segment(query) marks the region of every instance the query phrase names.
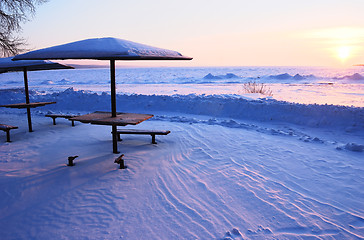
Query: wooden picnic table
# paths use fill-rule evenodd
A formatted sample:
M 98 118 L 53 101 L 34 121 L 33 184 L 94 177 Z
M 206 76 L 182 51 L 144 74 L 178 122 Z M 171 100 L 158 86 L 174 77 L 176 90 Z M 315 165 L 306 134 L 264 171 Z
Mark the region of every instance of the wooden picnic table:
M 57 102 L 37 102 L 29 103 L 29 97 L 30 96 L 26 95 L 26 103 L 18 103 L 14 104 L 0 105 L 0 107 L 13 108 L 22 109 L 26 108 L 27 110 L 28 124 L 29 132 L 33 132 L 32 127 L 31 118 L 31 114 L 30 109 L 32 108 L 41 107 L 50 104 L 54 104 Z M 26 85 L 26 89 L 27 91 L 27 87 Z
M 75 121 L 79 121 L 83 123 L 88 123 L 98 125 L 108 125 L 112 126 L 113 144 L 113 152 L 118 154 L 117 146 L 118 136 L 116 126 L 136 125 L 140 123 L 153 117 L 155 115 L 148 114 L 126 113 L 117 112 L 115 117 L 112 117 L 112 113 L 110 112 L 96 111 L 96 112 L 75 117 L 68 119 Z

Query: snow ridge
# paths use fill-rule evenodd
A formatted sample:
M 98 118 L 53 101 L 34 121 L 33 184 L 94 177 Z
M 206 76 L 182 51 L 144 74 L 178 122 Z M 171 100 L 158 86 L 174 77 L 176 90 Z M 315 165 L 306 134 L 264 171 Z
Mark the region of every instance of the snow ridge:
M 303 126 L 333 128 L 339 128 L 348 131 L 353 131 L 364 130 L 364 108 L 332 105 L 304 104 L 290 103 L 267 98 L 255 100 L 248 99 L 240 96 L 222 95 L 175 95 L 169 96 L 163 95 L 117 94 L 117 110 L 122 111 L 145 112 L 153 113 L 158 112 L 174 112 L 188 114 L 204 115 L 214 117 L 219 117 L 246 120 L 255 120 L 263 122 L 284 122 Z M 52 93 L 43 94 L 35 91 L 31 91 L 31 101 L 35 102 L 40 101 L 55 101 L 58 103 L 41 109 L 43 110 L 58 111 L 93 111 L 110 109 L 110 98 L 109 94 L 104 92 L 99 94 L 88 91 L 78 91 L 72 88 L 63 91 Z M 23 101 L 24 96 L 21 89 L 13 90 L 0 90 L 0 104 L 8 104 Z

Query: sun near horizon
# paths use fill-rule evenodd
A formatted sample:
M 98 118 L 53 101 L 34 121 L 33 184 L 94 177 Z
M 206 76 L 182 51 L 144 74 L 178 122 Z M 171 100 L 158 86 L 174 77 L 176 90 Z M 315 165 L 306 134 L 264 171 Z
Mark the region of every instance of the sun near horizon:
M 350 57 L 351 52 L 350 47 L 346 46 L 341 46 L 337 48 L 337 56 L 340 60 L 344 62 L 346 60 Z
M 361 57 L 364 55 L 362 45 L 364 37 L 364 28 L 352 27 L 338 27 L 340 28 L 335 28 L 319 29 L 315 30 L 311 36 L 316 42 L 321 43 L 322 48 L 326 48 L 330 50 L 331 54 L 331 57 L 336 59 L 338 65 L 345 66 L 351 66 L 356 65 L 363 61 Z

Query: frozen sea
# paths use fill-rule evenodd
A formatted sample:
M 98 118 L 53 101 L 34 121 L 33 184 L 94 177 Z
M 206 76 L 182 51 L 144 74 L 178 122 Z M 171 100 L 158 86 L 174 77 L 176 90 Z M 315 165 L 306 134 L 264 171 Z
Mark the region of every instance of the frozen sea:
M 271 89 L 274 99 L 293 103 L 341 105 L 346 106 L 364 107 L 364 67 L 357 66 L 348 68 L 300 67 L 202 67 L 180 68 L 175 67 L 133 68 L 116 68 L 117 93 L 126 94 L 161 95 L 186 95 L 193 94 L 201 96 L 208 95 L 226 95 L 237 96 L 245 94 L 243 83 L 252 82 L 263 83 L 267 89 Z M 109 92 L 110 88 L 109 83 L 110 73 L 108 68 L 99 68 L 95 69 L 83 69 L 28 72 L 30 89 L 45 93 L 61 91 L 71 87 L 77 90 L 88 90 L 96 93 Z M 19 73 L 8 73 L 0 75 L 1 89 L 23 88 L 23 73 Z

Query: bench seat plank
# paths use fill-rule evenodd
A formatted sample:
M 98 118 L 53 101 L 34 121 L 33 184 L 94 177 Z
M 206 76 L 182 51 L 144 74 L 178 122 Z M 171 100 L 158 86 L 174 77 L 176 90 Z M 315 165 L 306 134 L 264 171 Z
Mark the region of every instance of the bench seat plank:
M 158 135 L 166 135 L 170 133 L 170 131 L 166 130 L 150 130 L 132 129 L 118 129 L 117 132 L 119 134 L 140 134 L 149 135 L 153 134 Z
M 76 117 L 77 115 L 62 114 L 48 114 L 44 116 L 47 117 L 52 117 L 59 118 L 57 117 L 62 118 L 67 118 L 65 119 Z
M 6 132 L 7 140 L 7 142 L 11 142 L 10 139 L 10 130 L 13 129 L 18 129 L 18 127 L 17 126 L 13 126 L 4 124 L 0 124 L 0 130 L 2 130 Z
M 17 126 L 13 126 L 4 124 L 0 124 L 0 130 L 6 131 L 8 129 L 18 129 L 18 127 Z
M 151 135 L 152 137 L 152 143 L 155 144 L 156 144 L 155 137 L 157 135 L 166 135 L 170 133 L 170 131 L 168 130 L 151 130 L 133 129 L 118 129 L 116 132 L 116 133 L 118 136 L 119 141 L 121 141 L 120 136 L 120 134 L 132 134 L 147 135 Z
M 76 126 L 74 124 L 74 120 L 72 120 L 72 118 L 77 117 L 78 117 L 78 115 L 64 114 L 48 114 L 46 115 L 45 116 L 45 117 L 49 117 L 53 119 L 53 125 L 56 125 L 56 120 L 54 119 L 59 118 L 64 118 L 70 120 L 72 122 L 72 126 Z

